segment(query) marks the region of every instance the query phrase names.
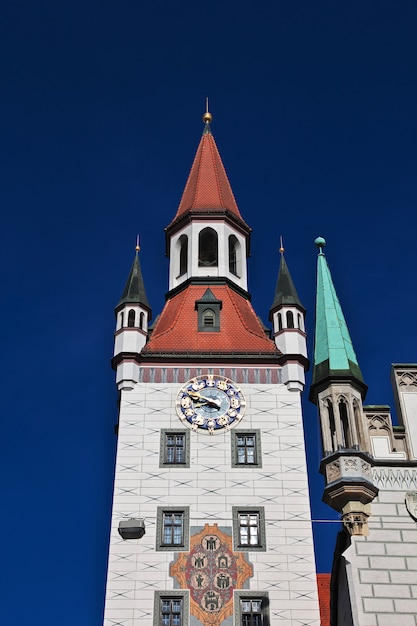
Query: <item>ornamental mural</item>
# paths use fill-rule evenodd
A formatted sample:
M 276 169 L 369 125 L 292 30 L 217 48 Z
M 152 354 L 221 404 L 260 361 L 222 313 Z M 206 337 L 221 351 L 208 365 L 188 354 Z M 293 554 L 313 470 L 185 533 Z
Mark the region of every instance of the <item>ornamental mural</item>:
M 233 552 L 232 545 L 232 537 L 219 530 L 217 523 L 212 526 L 206 524 L 200 533 L 190 536 L 190 552 L 179 553 L 177 560 L 170 567 L 170 575 L 176 578 L 181 589 L 190 589 L 190 612 L 205 626 L 221 626 L 222 622 L 233 613 L 233 589 L 241 589 L 248 578 L 253 576 L 253 569 L 242 552 Z

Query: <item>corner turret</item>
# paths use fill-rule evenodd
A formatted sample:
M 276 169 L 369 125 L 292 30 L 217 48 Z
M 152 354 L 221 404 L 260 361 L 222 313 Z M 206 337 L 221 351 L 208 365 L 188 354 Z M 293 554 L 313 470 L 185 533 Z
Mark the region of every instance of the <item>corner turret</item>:
M 273 325 L 273 338 L 277 347 L 282 354 L 282 379 L 289 389 L 302 391 L 305 384 L 305 372 L 308 368 L 307 349 L 305 327 L 305 310 L 302 305 L 290 274 L 284 255 L 284 250 L 281 239 L 281 245 L 280 249 L 281 257 L 274 299 L 270 312 L 269 318 Z
M 117 372 L 116 378 L 118 389 L 131 389 L 139 379 L 138 357 L 147 340 L 149 320 L 151 319 L 151 309 L 146 294 L 139 259 L 139 242 L 137 241 L 134 260 L 121 298 L 115 309 L 116 324 L 114 354 L 112 362 L 113 367 Z
M 362 405 L 367 389 L 362 376 L 347 326 L 335 289 L 323 249 L 326 242 L 320 237 L 314 241 L 318 249 L 316 316 L 313 380 L 310 392 L 310 400 L 318 406 L 322 435 L 323 455 L 320 470 L 325 477 L 326 484 L 322 500 L 341 513 L 345 526 L 351 534 L 368 534 L 367 519 L 371 513 L 369 505 L 378 493 L 378 489 L 373 482 L 371 470 L 373 460 L 368 428 Z

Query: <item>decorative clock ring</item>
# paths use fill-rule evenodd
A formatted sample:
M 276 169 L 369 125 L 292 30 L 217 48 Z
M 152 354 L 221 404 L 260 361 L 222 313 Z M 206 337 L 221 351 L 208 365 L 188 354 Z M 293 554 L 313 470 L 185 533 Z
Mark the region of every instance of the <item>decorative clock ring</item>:
M 195 430 L 200 429 L 210 434 L 217 432 L 223 429 L 229 429 L 239 423 L 243 416 L 246 406 L 246 400 L 239 387 L 230 379 L 216 375 L 208 374 L 193 378 L 182 387 L 178 394 L 176 404 L 177 412 L 181 420 Z

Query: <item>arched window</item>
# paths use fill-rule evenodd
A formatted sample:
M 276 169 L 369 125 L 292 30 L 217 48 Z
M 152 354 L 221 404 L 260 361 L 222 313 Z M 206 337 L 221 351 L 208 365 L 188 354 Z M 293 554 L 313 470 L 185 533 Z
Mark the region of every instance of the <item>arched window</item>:
M 287 328 L 294 328 L 294 319 L 293 312 L 291 311 L 287 311 L 286 314 Z
M 135 325 L 135 311 L 132 309 L 130 309 L 128 313 L 128 327 L 134 327 Z
M 301 330 L 303 330 L 302 325 L 302 318 L 300 313 L 299 312 L 297 317 L 298 321 L 298 328 Z
M 124 324 L 124 312 L 122 312 L 124 311 L 120 312 L 120 318 L 119 316 L 120 324 L 120 328 L 123 328 Z
M 348 415 L 346 402 L 342 398 L 339 403 L 339 408 L 342 430 L 343 440 L 343 444 L 345 448 L 351 448 L 351 441 L 349 425 Z
M 211 309 L 204 309 L 202 317 L 203 327 L 210 327 L 210 328 L 214 327 L 215 323 L 215 316 L 216 318 L 214 311 Z
M 144 313 L 142 312 L 140 313 L 139 322 L 139 326 L 142 330 L 144 327 Z
M 364 437 L 362 421 L 362 413 L 356 400 L 353 400 L 353 407 L 355 424 L 358 442 L 359 449 L 361 446 L 366 447 L 366 443 Z
M 240 245 L 236 235 L 230 235 L 228 240 L 229 250 L 229 270 L 233 275 L 239 276 L 239 261 L 240 263 L 239 252 Z
M 218 266 L 218 237 L 216 231 L 213 229 L 208 227 L 199 232 L 199 258 L 198 263 L 200 267 Z
M 188 238 L 186 235 L 182 235 L 179 239 L 180 248 L 179 261 L 179 276 L 186 274 L 188 270 Z
M 278 313 L 278 328 L 280 332 L 283 328 L 282 320 L 282 316 L 281 313 Z
M 333 451 L 337 451 L 336 430 L 333 406 L 330 400 L 329 402 L 328 400 L 327 405 L 329 416 L 329 421 L 330 431 L 333 449 Z

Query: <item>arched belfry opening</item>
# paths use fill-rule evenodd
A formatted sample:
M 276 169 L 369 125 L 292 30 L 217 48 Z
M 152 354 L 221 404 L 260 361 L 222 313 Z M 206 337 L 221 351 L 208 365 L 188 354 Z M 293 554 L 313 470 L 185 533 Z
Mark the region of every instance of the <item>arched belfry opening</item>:
M 287 328 L 294 328 L 294 316 L 292 311 L 288 311 L 287 310 L 286 315 Z
M 218 236 L 216 231 L 209 227 L 205 227 L 199 234 L 198 263 L 199 267 L 216 267 L 218 264 Z
M 128 326 L 129 328 L 133 328 L 135 325 L 135 313 L 134 309 L 130 309 L 128 313 Z
M 188 269 L 188 239 L 187 235 L 180 235 L 179 242 L 180 247 L 179 256 L 179 276 L 182 276 L 187 273 Z
M 235 235 L 229 235 L 228 242 L 229 272 L 240 278 L 241 270 L 241 258 L 240 243 Z

